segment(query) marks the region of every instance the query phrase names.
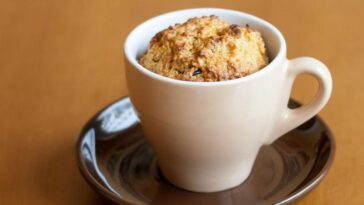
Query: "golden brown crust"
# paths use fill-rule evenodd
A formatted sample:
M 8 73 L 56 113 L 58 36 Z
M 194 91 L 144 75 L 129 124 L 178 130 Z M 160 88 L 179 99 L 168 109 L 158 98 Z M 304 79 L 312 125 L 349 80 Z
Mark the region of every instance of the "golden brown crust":
M 223 21 L 212 15 L 192 18 L 182 24 L 177 24 L 166 29 L 158 33 L 152 38 L 147 52 L 139 59 L 139 63 L 146 68 L 158 74 L 175 79 L 190 81 L 206 81 L 206 82 L 227 80 L 239 78 L 248 75 L 257 71 L 268 64 L 268 57 L 266 51 L 264 42 L 259 32 L 250 28 L 237 25 L 230 25 Z

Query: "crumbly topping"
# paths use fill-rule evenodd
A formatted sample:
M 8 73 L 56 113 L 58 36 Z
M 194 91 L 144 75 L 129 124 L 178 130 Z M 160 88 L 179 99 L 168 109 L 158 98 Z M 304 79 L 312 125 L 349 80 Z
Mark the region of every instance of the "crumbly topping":
M 268 58 L 264 42 L 259 32 L 247 26 L 231 25 L 221 20 L 216 16 L 212 15 L 192 18 L 182 24 L 176 24 L 156 34 L 152 39 L 149 45 L 148 51 L 139 59 L 139 63 L 146 68 L 158 74 L 168 77 L 181 80 L 206 82 L 221 81 L 239 78 L 254 73 L 268 64 Z

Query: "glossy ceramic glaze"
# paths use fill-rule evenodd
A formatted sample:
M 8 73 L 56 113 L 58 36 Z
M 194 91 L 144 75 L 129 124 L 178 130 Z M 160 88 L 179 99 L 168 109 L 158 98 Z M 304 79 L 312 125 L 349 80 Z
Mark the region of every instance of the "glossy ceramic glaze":
M 203 8 L 178 11 L 165 14 L 146 21 L 133 30 L 126 40 L 124 50 L 126 58 L 126 76 L 130 97 L 140 117 L 142 127 L 150 143 L 154 149 L 164 175 L 174 184 L 185 189 L 201 192 L 212 192 L 226 189 L 237 186 L 248 177 L 261 146 L 270 144 L 280 136 L 304 122 L 319 112 L 328 100 L 331 94 L 331 76 L 325 65 L 312 58 L 299 58 L 290 61 L 286 59 L 286 43 L 281 33 L 271 24 L 263 20 L 248 14 L 231 10 Z M 168 78 L 155 74 L 139 65 L 136 59 L 145 51 L 150 40 L 154 34 L 170 25 L 183 22 L 192 17 L 213 14 L 228 22 L 243 25 L 248 24 L 252 28 L 261 32 L 266 42 L 271 62 L 262 70 L 243 78 L 220 82 L 187 82 Z M 311 102 L 301 108 L 292 110 L 287 107 L 291 89 L 294 80 L 300 73 L 307 73 L 312 75 L 318 80 L 320 87 L 317 94 Z
M 307 193 L 321 181 L 326 174 L 333 160 L 335 148 L 334 138 L 326 125 L 317 117 L 312 118 L 304 124 L 286 134 L 272 144 L 261 148 L 249 178 L 242 184 L 235 188 L 219 192 L 205 194 L 186 191 L 173 186 L 165 179 L 160 171 L 153 149 L 148 143 L 141 129 L 139 120 L 128 98 L 124 98 L 107 107 L 88 122 L 81 134 L 77 146 L 77 157 L 80 170 L 86 180 L 95 190 L 117 204 L 158 205 L 196 205 L 207 204 L 211 205 L 276 204 L 285 204 L 293 202 Z M 294 108 L 298 104 L 292 104 Z

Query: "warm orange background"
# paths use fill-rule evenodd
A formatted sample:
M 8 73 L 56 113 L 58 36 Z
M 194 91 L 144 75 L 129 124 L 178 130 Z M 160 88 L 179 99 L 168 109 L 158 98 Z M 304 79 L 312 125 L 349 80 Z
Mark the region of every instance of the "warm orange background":
M 185 8 L 208 6 L 229 8 L 244 11 L 261 17 L 271 22 L 279 28 L 286 37 L 288 48 L 289 58 L 305 55 L 314 56 L 326 63 L 332 72 L 334 83 L 334 91 L 330 102 L 320 114 L 332 128 L 337 140 L 337 154 L 332 168 L 325 180 L 299 205 L 321 205 L 364 204 L 364 150 L 363 146 L 364 118 L 363 112 L 364 100 L 364 16 L 363 12 L 364 4 L 361 0 L 339 1 L 321 0 L 301 1 L 265 0 L 247 1 L 217 0 L 213 1 L 173 0 L 144 1 L 136 0 L 82 1 L 68 0 L 56 1 L 42 0 L 30 1 L 0 0 L 0 204 L 102 204 L 99 197 L 87 185 L 79 173 L 76 166 L 74 148 L 78 134 L 85 121 L 103 106 L 120 97 L 127 95 L 121 46 L 128 32 L 139 23 L 148 18 L 167 11 Z M 293 96 L 302 101 L 308 101 L 314 92 L 315 81 L 308 77 L 301 77 L 296 84 Z

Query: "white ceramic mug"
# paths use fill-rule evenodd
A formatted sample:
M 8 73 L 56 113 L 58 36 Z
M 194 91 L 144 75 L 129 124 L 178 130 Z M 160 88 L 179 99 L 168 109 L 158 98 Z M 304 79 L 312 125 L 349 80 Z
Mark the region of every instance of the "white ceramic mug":
M 285 133 L 311 118 L 320 111 L 327 102 L 331 94 L 332 86 L 331 76 L 325 65 L 313 58 L 305 57 L 290 60 L 286 59 L 286 43 L 281 33 L 271 24 L 257 17 L 241 12 L 223 9 L 209 8 L 200 8 L 177 11 L 161 15 L 146 21 L 134 29 L 126 39 L 124 50 L 126 66 L 126 75 L 130 98 L 140 117 L 143 129 L 156 154 L 161 169 L 166 178 L 175 185 L 188 190 L 202 192 L 210 192 L 222 190 L 237 186 L 245 180 L 249 175 L 259 150 L 262 145 L 271 143 Z M 265 68 L 248 76 L 232 80 L 217 82 L 189 82 L 172 79 L 158 75 L 142 67 L 138 62 L 138 57 L 145 53 L 150 40 L 158 32 L 176 23 L 181 23 L 192 17 L 213 14 L 226 22 L 241 25 L 247 24 L 262 33 L 271 61 Z M 319 83 L 319 90 L 311 102 L 297 109 L 289 109 L 287 105 L 293 83 L 296 77 L 304 72 L 315 77 Z

